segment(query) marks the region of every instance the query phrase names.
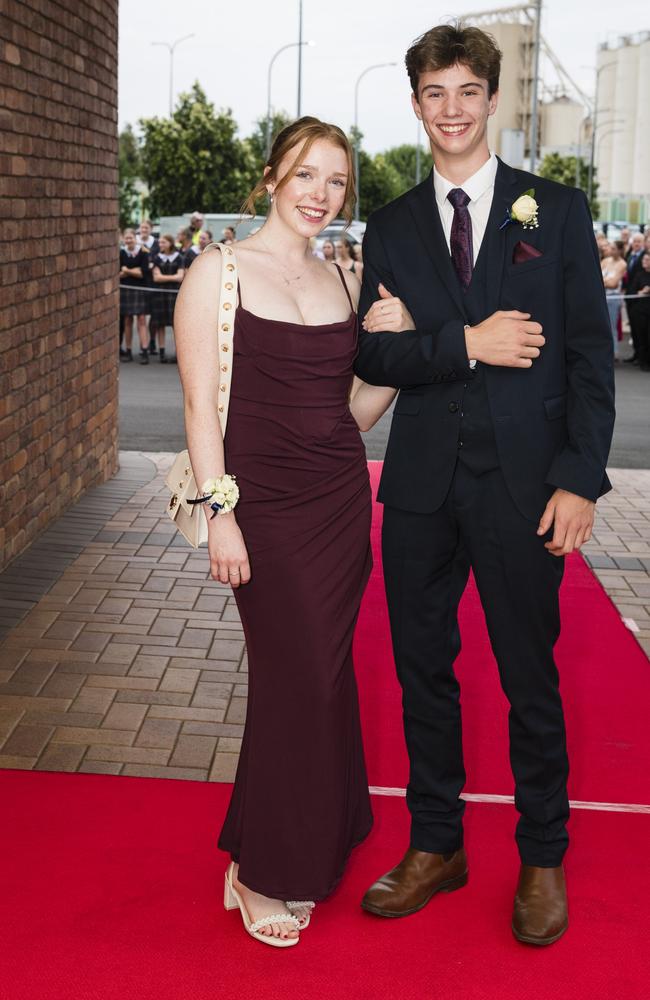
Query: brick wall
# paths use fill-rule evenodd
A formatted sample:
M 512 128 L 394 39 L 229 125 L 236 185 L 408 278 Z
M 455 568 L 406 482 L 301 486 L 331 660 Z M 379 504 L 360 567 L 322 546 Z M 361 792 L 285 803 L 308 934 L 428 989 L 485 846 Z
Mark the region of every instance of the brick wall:
M 0 217 L 2 221 L 2 257 L 0 273 L 0 567 L 15 557 L 39 532 L 90 487 L 109 478 L 117 469 L 117 328 L 118 300 L 116 254 L 117 226 L 117 0 L 4 0 L 0 26 Z

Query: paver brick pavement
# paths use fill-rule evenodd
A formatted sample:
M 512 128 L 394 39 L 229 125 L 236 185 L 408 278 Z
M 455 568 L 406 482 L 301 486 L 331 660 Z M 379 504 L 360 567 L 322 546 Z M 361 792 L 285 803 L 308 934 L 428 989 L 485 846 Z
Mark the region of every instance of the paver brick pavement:
M 182 544 L 166 518 L 164 476 L 173 456 L 164 454 L 141 456 L 132 453 L 125 457 L 135 484 L 69 558 L 60 559 L 55 545 L 34 543 L 30 567 L 42 565 L 50 581 L 47 587 L 32 586 L 30 599 L 14 600 L 12 567 L 0 577 L 0 618 L 10 622 L 0 650 L 0 767 L 104 773 L 206 781 L 233 781 L 241 744 L 247 692 L 247 661 L 242 629 L 232 591 L 209 578 L 207 556 Z M 594 536 L 583 553 L 643 648 L 650 653 L 650 470 L 612 470 L 613 492 L 599 501 Z M 137 460 L 156 463 L 153 479 L 138 468 Z

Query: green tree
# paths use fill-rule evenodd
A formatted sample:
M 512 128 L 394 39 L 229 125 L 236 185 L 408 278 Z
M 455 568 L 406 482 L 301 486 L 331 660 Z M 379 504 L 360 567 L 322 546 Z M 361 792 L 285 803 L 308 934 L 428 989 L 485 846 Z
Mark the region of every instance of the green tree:
M 372 157 L 362 149 L 359 150 L 359 160 L 360 218 L 365 221 L 371 213 L 395 198 L 404 190 L 400 175 L 394 166 L 389 163 L 385 155 L 380 153 Z
M 128 124 L 119 135 L 118 140 L 118 155 L 120 175 L 126 176 L 137 177 L 140 175 L 141 167 L 141 160 L 139 144 L 137 137 L 133 129 L 132 125 Z
M 244 142 L 250 157 L 251 167 L 248 190 L 252 189 L 262 175 L 267 161 L 266 151 L 267 147 L 267 119 L 266 116 L 257 119 L 254 131 Z M 271 144 L 283 128 L 293 120 L 285 111 L 273 112 L 271 120 Z M 264 197 L 256 201 L 256 214 L 266 215 L 268 208 L 268 200 Z
M 139 120 L 144 135 L 141 153 L 143 178 L 149 189 L 148 205 L 151 213 L 173 215 L 196 209 L 206 212 L 236 212 L 249 192 L 254 165 L 251 152 L 247 145 L 236 137 L 237 127 L 230 109 L 223 109 L 217 113 L 197 81 L 188 93 L 181 94 L 171 119 L 150 118 Z
M 545 156 L 539 168 L 539 176 L 556 181 L 572 187 L 576 187 L 576 156 L 562 156 L 557 153 L 550 153 Z M 599 204 L 597 194 L 599 186 L 596 176 L 596 170 L 594 167 L 592 183 L 592 195 L 590 207 L 594 219 L 599 219 Z M 588 162 L 581 159 L 579 166 L 579 186 L 586 194 L 588 191 Z
M 384 154 L 386 162 L 395 169 L 400 178 L 401 193 L 413 187 L 417 182 L 417 169 L 416 165 L 417 157 L 417 147 L 413 144 L 405 144 L 388 149 Z M 432 168 L 432 160 L 429 148 L 420 146 L 420 180 L 424 179 Z
M 139 178 L 141 170 L 140 152 L 137 138 L 131 125 L 127 125 L 119 135 L 118 140 L 119 188 L 119 224 L 122 229 L 136 224 L 138 217 L 140 205 L 140 200 L 136 183 Z
M 141 202 L 134 178 L 128 177 L 124 178 L 120 177 L 118 193 L 119 201 L 119 225 L 122 230 L 128 227 L 134 227 L 137 225 Z
M 255 125 L 255 129 L 246 141 L 254 160 L 254 168 L 256 179 L 261 175 L 266 164 L 267 138 L 267 119 L 265 115 L 257 119 Z M 286 111 L 280 110 L 272 114 L 270 131 L 272 143 L 279 133 L 293 120 Z

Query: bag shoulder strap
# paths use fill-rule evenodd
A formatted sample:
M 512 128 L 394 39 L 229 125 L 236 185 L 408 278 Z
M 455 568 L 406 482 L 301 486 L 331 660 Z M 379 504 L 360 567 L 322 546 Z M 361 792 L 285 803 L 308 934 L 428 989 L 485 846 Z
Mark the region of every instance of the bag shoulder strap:
M 238 279 L 236 256 L 232 246 L 214 242 L 205 249 L 218 249 L 222 257 L 221 280 L 219 295 L 218 325 L 217 329 L 219 366 L 218 374 L 219 386 L 218 416 L 222 434 L 225 439 L 232 377 L 233 357 L 233 339 L 237 301 Z

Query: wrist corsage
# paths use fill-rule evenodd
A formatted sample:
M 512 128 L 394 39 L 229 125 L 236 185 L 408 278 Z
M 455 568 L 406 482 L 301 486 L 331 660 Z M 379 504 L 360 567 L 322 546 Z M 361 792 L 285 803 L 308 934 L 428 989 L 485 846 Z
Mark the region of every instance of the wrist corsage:
M 208 503 L 213 512 L 211 519 L 217 515 L 231 512 L 237 504 L 240 494 L 235 477 L 228 474 L 219 477 L 206 479 L 202 487 L 202 496 L 187 502 L 191 504 L 199 504 Z

